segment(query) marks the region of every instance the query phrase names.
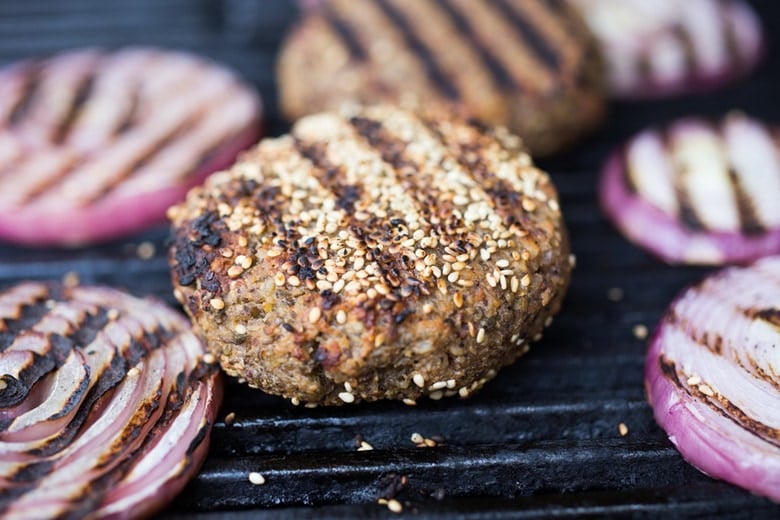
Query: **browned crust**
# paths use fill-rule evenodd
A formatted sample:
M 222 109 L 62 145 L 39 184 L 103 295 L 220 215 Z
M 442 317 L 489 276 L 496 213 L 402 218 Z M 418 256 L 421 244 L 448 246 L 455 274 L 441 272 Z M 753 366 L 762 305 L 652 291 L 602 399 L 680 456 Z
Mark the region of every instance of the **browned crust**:
M 492 130 L 437 115 L 419 116 L 389 107 L 372 107 L 347 115 L 321 114 L 299 120 L 289 135 L 262 141 L 229 171 L 213 175 L 204 187 L 191 191 L 186 202 L 169 211 L 175 231 L 171 259 L 176 294 L 228 374 L 246 379 L 250 385 L 302 402 L 336 404 L 345 401 L 388 398 L 414 400 L 421 396 L 468 395 L 527 349 L 560 306 L 571 270 L 568 246 L 555 191 L 547 175 L 535 168 L 515 137 L 500 129 Z
M 599 124 L 604 115 L 602 62 L 597 46 L 578 14 L 564 3 L 523 0 L 504 0 L 493 2 L 473 2 L 466 0 L 389 0 L 357 3 L 344 0 L 330 0 L 323 9 L 309 13 L 290 33 L 280 53 L 277 71 L 282 112 L 291 120 L 319 111 L 339 109 L 344 103 L 390 103 L 408 108 L 440 106 L 493 124 L 507 126 L 520 135 L 535 156 L 547 155 L 568 147 Z

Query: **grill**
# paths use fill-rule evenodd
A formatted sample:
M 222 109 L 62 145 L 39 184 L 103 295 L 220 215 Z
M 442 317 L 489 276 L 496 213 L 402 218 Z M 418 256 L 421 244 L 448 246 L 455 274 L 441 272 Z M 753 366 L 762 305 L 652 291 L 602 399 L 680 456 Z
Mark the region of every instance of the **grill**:
M 396 496 L 407 512 L 429 517 L 492 518 L 531 518 L 557 516 L 726 516 L 736 518 L 778 518 L 780 507 L 727 484 L 709 479 L 685 463 L 653 420 L 642 386 L 645 343 L 633 335 L 634 325 L 654 326 L 669 301 L 685 284 L 703 277 L 705 269 L 667 267 L 627 243 L 604 220 L 595 203 L 594 187 L 598 165 L 616 143 L 646 125 L 693 113 L 718 115 L 729 108 L 740 108 L 769 120 L 780 121 L 780 105 L 775 100 L 780 81 L 780 53 L 774 52 L 750 81 L 713 95 L 642 104 L 615 104 L 605 128 L 572 153 L 541 164 L 551 172 L 559 188 L 578 264 L 563 312 L 531 352 L 469 400 L 422 401 L 415 407 L 385 403 L 329 409 L 306 409 L 230 382 L 220 418 L 233 411 L 235 423 L 215 425 L 210 454 L 199 476 L 161 516 L 165 518 L 202 518 L 383 517 L 392 513 L 375 503 L 379 496 Z M 75 46 L 145 44 L 189 49 L 233 65 L 261 90 L 268 109 L 268 133 L 276 134 L 286 129 L 276 113 L 272 63 L 280 40 L 296 13 L 293 5 L 284 1 L 250 0 L 74 0 L 0 3 L 0 63 Z M 0 246 L 0 286 L 8 286 L 19 280 L 61 278 L 66 272 L 78 272 L 82 282 L 122 286 L 139 295 L 153 294 L 173 303 L 165 256 L 166 229 L 162 227 L 110 244 L 75 250 L 42 250 Z M 754 0 L 771 35 L 780 30 L 780 5 L 770 0 Z M 439 441 L 435 448 L 417 448 L 409 438 L 414 432 Z M 154 244 L 156 252 L 149 260 L 138 257 L 137 246 L 145 241 Z M 262 473 L 267 483 L 256 487 L 247 478 L 252 470 Z M 612 302 L 606 293 L 615 286 L 625 291 L 622 301 Z M 372 451 L 356 451 L 362 439 L 374 446 Z M 619 435 L 618 424 L 628 425 L 628 435 Z

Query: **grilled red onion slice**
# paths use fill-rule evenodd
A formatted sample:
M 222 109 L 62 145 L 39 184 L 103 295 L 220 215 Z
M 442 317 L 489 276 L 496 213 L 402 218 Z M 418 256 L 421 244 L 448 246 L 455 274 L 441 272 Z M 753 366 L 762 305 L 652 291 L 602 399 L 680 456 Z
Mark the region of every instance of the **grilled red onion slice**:
M 655 98 L 713 89 L 745 76 L 756 67 L 764 52 L 764 37 L 760 21 L 751 6 L 742 0 L 620 0 L 568 0 L 580 9 L 588 25 L 600 42 L 608 67 L 608 85 L 615 98 Z
M 599 192 L 602 208 L 620 230 L 632 241 L 670 263 L 713 264 L 744 262 L 780 252 L 780 150 L 776 139 L 777 131 L 734 111 L 717 124 L 694 118 L 680 120 L 661 130 L 646 130 L 633 138 L 607 161 L 600 180 Z
M 8 404 L 0 407 L 0 518 L 67 517 L 105 518 L 146 516 L 157 510 L 181 490 L 205 457 L 210 432 L 222 395 L 216 366 L 204 360 L 205 350 L 183 317 L 156 300 L 141 300 L 112 289 L 95 287 L 76 287 L 29 282 L 0 293 L 0 382 L 0 400 Z M 24 369 L 43 367 L 34 380 L 21 382 Z M 5 398 L 10 389 L 15 393 L 12 399 Z
M 672 441 L 689 462 L 708 475 L 728 481 L 780 502 L 780 257 L 769 257 L 747 267 L 732 267 L 710 276 L 698 285 L 683 292 L 670 307 L 651 341 L 646 363 L 645 384 L 656 419 Z
M 22 62 L 0 70 L 0 237 L 29 245 L 52 244 L 74 245 L 116 237 L 164 219 L 166 209 L 209 174 L 232 163 L 238 152 L 256 141 L 261 107 L 258 96 L 231 72 L 211 62 L 184 53 L 132 47 L 112 53 L 93 49 L 68 52 L 45 59 Z

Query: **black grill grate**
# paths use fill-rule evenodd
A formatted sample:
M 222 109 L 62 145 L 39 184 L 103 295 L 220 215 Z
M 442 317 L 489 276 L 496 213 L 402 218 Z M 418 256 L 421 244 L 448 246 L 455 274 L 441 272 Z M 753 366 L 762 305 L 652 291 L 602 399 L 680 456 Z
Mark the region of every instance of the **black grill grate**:
M 604 130 L 572 153 L 542 164 L 552 172 L 560 191 L 578 263 L 566 306 L 542 340 L 525 359 L 506 369 L 479 394 L 468 400 L 421 401 L 416 407 L 385 403 L 335 409 L 305 409 L 231 383 L 221 417 L 233 411 L 234 425 L 216 424 L 210 454 L 200 475 L 162 516 L 215 518 L 376 517 L 392 515 L 375 501 L 403 475 L 409 482 L 397 498 L 421 515 L 454 518 L 534 518 L 556 516 L 726 516 L 736 518 L 779 518 L 780 506 L 702 475 L 684 462 L 655 424 L 642 392 L 644 342 L 633 337 L 633 325 L 653 326 L 676 291 L 704 274 L 704 269 L 668 267 L 629 245 L 605 223 L 594 201 L 595 171 L 613 145 L 645 125 L 692 113 L 717 114 L 738 107 L 769 120 L 780 121 L 780 105 L 774 101 L 780 84 L 780 52 L 771 52 L 767 62 L 751 80 L 713 95 L 642 104 L 616 104 Z M 282 0 L 110 0 L 0 2 L 0 63 L 75 46 L 149 44 L 187 48 L 235 66 L 262 91 L 269 113 L 268 131 L 279 134 L 285 127 L 275 112 L 273 61 L 280 40 L 295 14 L 294 6 Z M 0 244 L 0 286 L 6 286 L 25 278 L 57 278 L 72 270 L 79 273 L 83 282 L 123 286 L 137 294 L 155 294 L 173 303 L 164 250 L 167 229 L 159 228 L 115 243 L 70 251 L 22 249 Z M 771 36 L 780 30 L 780 6 L 772 0 L 755 0 Z M 435 448 L 416 448 L 409 439 L 413 432 L 445 439 Z M 135 247 L 145 240 L 156 245 L 156 253 L 150 261 L 138 258 Z M 267 484 L 255 487 L 246 478 L 251 470 L 263 473 Z M 611 303 L 606 294 L 611 286 L 624 289 L 623 301 Z M 372 444 L 374 451 L 355 451 L 359 438 Z M 624 438 L 617 431 L 621 421 L 630 429 Z

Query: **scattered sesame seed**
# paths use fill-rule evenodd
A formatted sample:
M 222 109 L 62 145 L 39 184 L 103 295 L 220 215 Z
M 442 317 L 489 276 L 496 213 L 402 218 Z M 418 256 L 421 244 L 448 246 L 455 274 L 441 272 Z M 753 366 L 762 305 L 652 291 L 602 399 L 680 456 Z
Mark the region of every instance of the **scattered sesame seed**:
M 140 371 L 138 367 L 133 367 L 127 371 L 126 376 L 129 377 L 137 377 L 140 375 Z
M 266 481 L 263 475 L 257 472 L 250 472 L 248 476 L 249 481 L 254 485 L 261 485 L 265 484 Z
M 224 421 L 225 425 L 230 426 L 235 422 L 235 420 L 236 416 L 234 412 L 230 412 L 225 416 Z
M 476 340 L 477 343 L 480 344 L 484 342 L 485 338 L 485 330 L 484 328 L 480 328 L 477 333 Z
M 407 398 L 404 398 L 402 402 L 406 405 L 409 406 L 416 406 L 417 402 L 415 400 Z
M 609 301 L 615 302 L 619 302 L 623 299 L 624 295 L 623 289 L 617 287 L 613 287 L 608 289 L 607 293 L 607 297 Z
M 282 286 L 286 283 L 286 279 L 283 273 L 279 272 L 275 274 L 274 281 L 274 282 L 276 286 Z
M 287 283 L 292 286 L 295 287 L 302 285 L 300 280 L 297 276 L 293 275 L 287 279 Z
M 469 391 L 467 387 L 461 387 L 458 392 L 459 396 L 462 398 L 467 398 L 469 395 Z
M 344 287 L 346 283 L 344 279 L 339 279 L 334 283 L 333 288 L 333 292 L 335 293 L 339 293 Z
M 351 384 L 348 382 L 344 382 L 344 387 L 347 392 L 352 392 L 353 389 Z
M 209 353 L 205 353 L 203 357 L 203 362 L 206 364 L 212 365 L 216 363 L 217 361 L 216 357 L 213 354 Z
M 339 324 L 343 324 L 347 322 L 347 317 L 345 311 L 342 309 L 337 312 L 336 316 L 336 320 Z
M 633 327 L 632 331 L 635 338 L 640 339 L 640 340 L 645 339 L 648 335 L 648 330 L 646 326 L 642 324 L 638 324 Z
M 510 284 L 510 288 L 513 293 L 517 292 L 519 288 L 519 281 L 517 277 L 513 276 L 511 279 Z
M 423 441 L 423 444 L 427 447 L 435 447 L 437 446 L 437 442 L 434 440 L 429 438 L 425 438 Z
M 621 437 L 625 437 L 628 433 L 629 429 L 628 429 L 627 425 L 621 422 L 618 426 L 618 430 Z
M 239 246 L 244 247 L 246 247 L 248 244 L 248 238 L 242 235 L 238 237 L 237 241 Z
M 374 449 L 372 445 L 365 441 L 361 441 L 360 445 L 357 449 L 357 451 L 370 451 Z
M 440 389 L 429 394 L 429 398 L 433 400 L 440 400 L 443 396 L 444 395 L 442 391 Z
M 411 442 L 415 444 L 419 444 L 423 442 L 424 441 L 424 437 L 420 434 L 416 432 L 411 435 Z
M 153 258 L 156 252 L 156 247 L 152 242 L 148 241 L 144 241 L 139 244 L 136 250 L 136 254 L 140 259 L 147 260 Z
M 318 404 L 316 403 L 306 403 L 304 406 L 304 407 L 309 409 L 313 409 L 318 407 Z
M 300 399 L 298 397 L 294 397 L 292 399 L 291 397 L 291 402 L 294 406 L 298 406 L 302 403 L 300 403 Z
M 244 271 L 244 270 L 241 266 L 237 265 L 232 265 L 229 269 L 228 267 L 227 273 L 230 278 L 235 278 L 241 275 Z
M 245 325 L 243 324 L 236 324 L 234 328 L 235 332 L 240 335 L 244 335 L 247 333 L 247 329 Z
M 446 381 L 446 387 L 450 389 L 451 389 L 455 388 L 456 384 L 456 380 L 454 379 L 450 379 Z
M 384 338 L 384 334 L 380 333 L 375 336 L 374 341 L 374 346 L 377 347 L 381 346 L 384 342 L 385 336 Z
M 529 286 L 531 282 L 531 278 L 529 274 L 525 274 L 520 281 L 521 286 L 523 287 L 527 287 Z
M 314 307 L 310 310 L 308 318 L 310 323 L 316 323 L 320 318 L 322 314 L 321 309 L 318 307 Z
M 387 508 L 392 512 L 397 514 L 402 512 L 403 511 L 403 507 L 401 503 L 397 500 L 395 499 L 391 499 L 387 501 Z
M 439 381 L 432 384 L 429 389 L 432 390 L 439 390 L 447 387 L 447 385 L 446 381 Z
M 209 303 L 212 308 L 216 310 L 221 310 L 225 308 L 225 304 L 223 300 L 222 299 L 217 297 L 218 298 L 212 298 Z
M 422 309 L 424 314 L 429 314 L 433 311 L 433 307 L 432 304 L 428 303 L 427 303 L 423 305 Z
M 339 398 L 346 403 L 352 403 L 355 401 L 355 397 L 352 393 L 348 392 L 340 392 L 338 395 Z
M 64 275 L 63 280 L 63 285 L 68 288 L 72 288 L 78 286 L 80 282 L 80 279 L 78 273 L 71 271 Z
M 272 248 L 267 252 L 266 256 L 272 258 L 280 256 L 282 254 L 282 250 L 277 248 Z
M 496 262 L 496 266 L 502 269 L 507 268 L 509 265 L 509 261 L 506 259 L 501 259 L 497 261 Z
M 458 282 L 457 281 L 459 277 L 459 273 L 457 271 L 453 271 L 447 276 L 447 280 L 452 283 Z

